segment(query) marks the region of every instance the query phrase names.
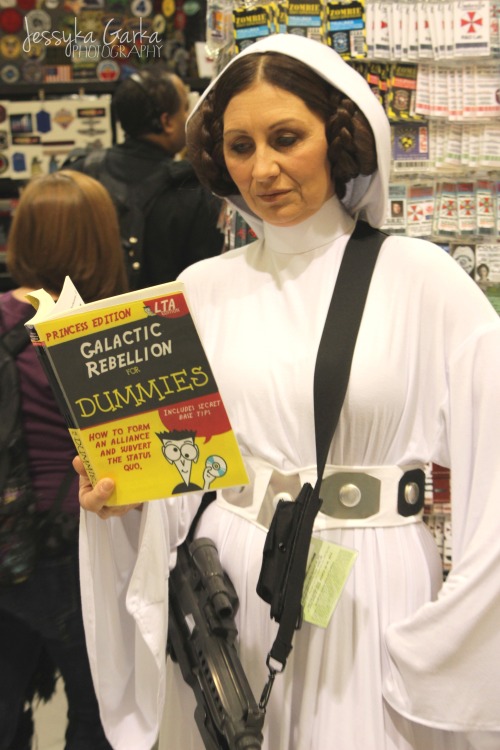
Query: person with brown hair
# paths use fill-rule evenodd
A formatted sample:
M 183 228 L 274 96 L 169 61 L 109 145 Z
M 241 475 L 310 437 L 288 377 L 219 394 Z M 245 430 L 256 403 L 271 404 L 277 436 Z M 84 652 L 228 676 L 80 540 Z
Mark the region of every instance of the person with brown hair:
M 378 254 L 358 335 L 346 396 L 328 456 L 313 536 L 323 560 L 356 558 L 330 619 L 320 625 L 309 616 L 295 635 L 285 671 L 276 677 L 266 712 L 262 750 L 482 750 L 500 747 L 500 711 L 496 696 L 500 661 L 500 530 L 497 432 L 500 419 L 500 320 L 473 281 L 437 245 L 418 239 L 387 235 Z M 233 59 L 211 84 L 188 122 L 189 153 L 201 180 L 240 211 L 258 235 L 254 243 L 192 266 L 180 274 L 249 472 L 250 485 L 220 492 L 199 520 L 195 536 L 212 538 L 239 597 L 239 654 L 257 700 L 267 679 L 266 658 L 278 628 L 256 590 L 266 535 L 278 500 L 296 498 L 305 482 L 314 483 L 317 472 L 313 396 L 316 354 L 346 245 L 360 219 L 377 228 L 386 220 L 390 165 L 390 129 L 386 114 L 364 79 L 326 45 L 284 33 L 254 42 Z M 82 535 L 81 569 L 84 610 L 89 612 L 88 646 L 104 723 L 116 750 L 147 750 L 165 704 L 160 747 L 176 750 L 203 748 L 189 710 L 193 702 L 175 664 L 163 660 L 168 612 L 167 577 L 198 501 L 194 495 L 145 504 L 141 513 L 106 506 L 113 484 L 105 479 L 92 488 L 78 459 L 74 462 L 81 474 Z M 437 546 L 422 518 L 426 467 L 432 461 L 451 468 L 453 483 L 453 567 L 445 582 Z M 312 578 L 325 611 L 334 605 L 340 571 L 338 561 Z M 104 678 L 113 665 L 116 677 L 112 686 Z
M 28 343 L 16 360 L 19 377 L 22 415 L 31 479 L 36 498 L 36 514 L 49 513 L 58 494 L 63 491 L 60 509 L 44 530 L 44 535 L 58 542 L 42 553 L 32 574 L 22 582 L 0 588 L 0 749 L 5 750 L 30 750 L 33 736 L 32 703 L 38 697 L 47 700 L 53 687 L 53 669 L 62 674 L 68 706 L 65 750 L 110 750 L 101 723 L 85 645 L 78 576 L 78 527 L 79 513 L 77 477 L 71 477 L 74 446 L 33 346 Z M 25 297 L 30 292 L 43 286 L 56 299 L 68 274 L 86 302 L 126 292 L 126 277 L 116 217 L 112 201 L 104 188 L 92 178 L 77 172 L 65 171 L 35 178 L 23 189 L 8 236 L 7 262 L 10 273 L 19 286 L 0 297 L 0 334 L 11 330 L 16 324 L 33 316 L 35 310 Z
M 118 232 L 118 226 L 113 204 L 107 191 L 99 182 L 77 171 L 65 170 L 34 179 L 24 188 L 8 237 L 7 260 L 10 273 L 22 288 L 15 291 L 16 298 L 24 298 L 28 288 L 32 290 L 42 287 L 56 296 L 60 291 L 66 275 L 70 276 L 86 303 L 125 291 L 127 282 L 122 255 L 116 252 Z

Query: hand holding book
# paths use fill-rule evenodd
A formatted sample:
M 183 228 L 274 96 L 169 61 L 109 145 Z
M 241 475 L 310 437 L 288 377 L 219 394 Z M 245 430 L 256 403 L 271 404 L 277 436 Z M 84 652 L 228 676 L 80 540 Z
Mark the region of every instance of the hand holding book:
M 108 506 L 107 504 L 111 499 L 115 490 L 115 484 L 113 480 L 109 478 L 104 478 L 98 481 L 94 488 L 91 483 L 82 460 L 78 455 L 73 459 L 73 467 L 80 477 L 79 490 L 79 499 L 81 507 L 85 510 L 95 513 L 105 520 L 112 516 L 122 516 L 134 509 L 142 510 L 142 504 L 137 504 L 114 506 Z
M 196 491 L 214 490 L 248 483 L 246 470 L 219 391 L 188 307 L 183 284 L 174 282 L 132 292 L 85 305 L 68 277 L 56 304 L 42 289 L 30 295 L 38 313 L 26 324 L 92 486 L 96 488 L 98 480 L 108 477 L 115 482 L 115 490 L 105 505 L 125 505 Z

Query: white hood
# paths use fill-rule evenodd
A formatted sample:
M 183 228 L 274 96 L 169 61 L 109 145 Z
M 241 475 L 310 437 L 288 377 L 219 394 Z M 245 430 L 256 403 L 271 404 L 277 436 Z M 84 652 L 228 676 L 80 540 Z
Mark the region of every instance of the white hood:
M 301 61 L 313 69 L 316 73 L 348 96 L 365 115 L 373 131 L 376 145 L 378 165 L 377 171 L 371 176 L 360 176 L 346 184 L 346 194 L 342 202 L 344 206 L 353 217 L 358 216 L 376 228 L 385 222 L 390 168 L 390 127 L 384 109 L 371 90 L 367 82 L 332 49 L 326 45 L 309 39 L 291 34 L 276 34 L 264 38 L 250 45 L 246 49 L 230 60 L 228 64 L 212 82 L 200 98 L 186 123 L 188 132 L 194 116 L 206 96 L 228 68 L 237 59 L 245 55 L 272 51 L 281 53 Z M 240 195 L 229 196 L 227 200 L 232 203 L 259 236 L 262 236 L 261 221 L 250 210 Z

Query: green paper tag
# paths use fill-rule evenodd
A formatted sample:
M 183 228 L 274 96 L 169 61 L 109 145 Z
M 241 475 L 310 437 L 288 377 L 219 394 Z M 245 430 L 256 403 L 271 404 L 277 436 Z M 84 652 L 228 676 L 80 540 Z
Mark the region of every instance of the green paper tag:
M 311 541 L 302 598 L 303 612 L 304 619 L 309 623 L 323 628 L 327 627 L 358 554 L 357 551 L 313 537 Z

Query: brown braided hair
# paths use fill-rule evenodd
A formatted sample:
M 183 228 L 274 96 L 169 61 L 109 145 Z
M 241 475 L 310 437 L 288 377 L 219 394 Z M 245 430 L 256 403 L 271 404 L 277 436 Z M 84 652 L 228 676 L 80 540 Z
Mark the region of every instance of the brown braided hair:
M 377 168 L 376 146 L 373 134 L 367 119 L 354 102 L 323 79 L 305 64 L 280 53 L 268 52 L 264 54 L 250 54 L 242 57 L 228 67 L 193 117 L 189 125 L 187 140 L 189 157 L 202 183 L 221 197 L 240 193 L 226 167 L 223 154 L 223 116 L 229 101 L 235 96 L 260 80 L 281 88 L 299 97 L 309 109 L 319 115 L 324 121 L 332 178 L 338 198 L 342 200 L 346 191 L 346 184 L 355 177 L 372 174 Z

